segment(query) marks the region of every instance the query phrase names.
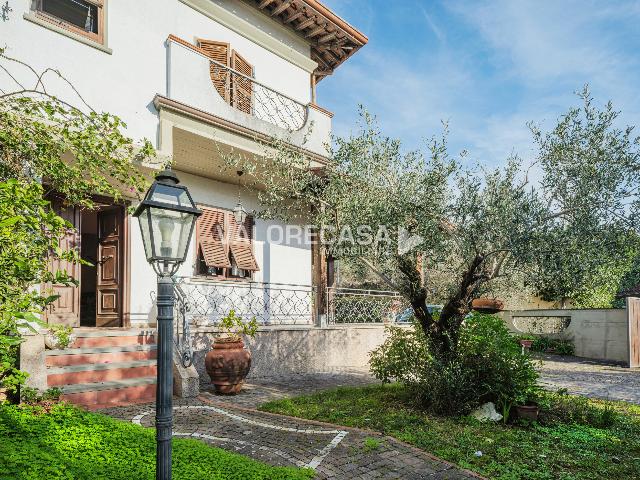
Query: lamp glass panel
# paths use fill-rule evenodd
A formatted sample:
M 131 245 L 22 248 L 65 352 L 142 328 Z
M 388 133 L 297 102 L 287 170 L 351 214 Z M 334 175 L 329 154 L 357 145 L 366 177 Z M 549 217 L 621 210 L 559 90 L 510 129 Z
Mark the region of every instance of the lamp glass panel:
M 188 195 L 186 190 L 168 185 L 165 185 L 158 183 L 155 187 L 150 198 L 150 200 L 165 204 L 169 206 L 183 206 L 192 207 L 193 205 Z
M 194 214 L 151 207 L 148 210 L 151 216 L 152 234 L 154 238 L 154 257 L 165 260 L 172 261 L 180 261 L 184 259 L 188 247 L 187 243 L 195 217 Z
M 139 221 L 142 239 L 145 251 L 145 255 L 148 261 L 152 261 L 151 260 L 154 254 L 151 237 L 152 233 L 150 219 L 150 213 L 149 209 L 145 209 L 142 213 L 138 218 L 138 222 Z

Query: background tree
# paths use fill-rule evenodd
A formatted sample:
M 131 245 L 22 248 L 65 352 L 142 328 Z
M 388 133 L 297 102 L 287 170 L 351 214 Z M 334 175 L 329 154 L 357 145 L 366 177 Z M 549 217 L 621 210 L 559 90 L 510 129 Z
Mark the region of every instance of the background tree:
M 540 290 L 546 289 L 559 297 L 577 289 L 618 255 L 616 249 L 628 242 L 635 220 L 633 205 L 637 202 L 639 162 L 638 138 L 634 137 L 632 127 L 616 128 L 617 115 L 609 102 L 602 110 L 595 107 L 586 87 L 579 95 L 583 105 L 569 110 L 549 133 L 531 126 L 538 152 L 535 164 L 525 169 L 516 156 L 498 168 L 465 167 L 464 158 L 453 158 L 447 153 L 446 135 L 429 140 L 426 151 L 403 152 L 400 142 L 381 135 L 373 118 L 364 112 L 358 134 L 335 140 L 327 167 L 312 169 L 307 158 L 278 141 L 268 146 L 265 156 L 248 159 L 236 157 L 228 161 L 251 173 L 255 182 L 267 187 L 260 193 L 263 216 L 298 220 L 324 228 L 326 245 L 337 257 L 353 255 L 351 247 L 358 246 L 356 256 L 390 286 L 406 297 L 435 354 L 445 359 L 456 350 L 461 323 L 470 310 L 472 299 L 488 293 L 493 285 L 517 276 Z M 445 303 L 440 315 L 435 317 L 426 308 L 431 299 Z M 418 236 L 419 244 L 412 245 L 412 236 Z M 531 180 L 533 173 L 540 177 L 536 183 Z M 382 230 L 390 235 L 375 235 Z

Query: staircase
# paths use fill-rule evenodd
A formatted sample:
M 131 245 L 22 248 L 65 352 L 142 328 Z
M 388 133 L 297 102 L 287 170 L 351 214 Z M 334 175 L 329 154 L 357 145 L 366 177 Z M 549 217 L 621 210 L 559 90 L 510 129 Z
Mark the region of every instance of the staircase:
M 48 386 L 62 388 L 62 400 L 89 408 L 96 408 L 134 403 L 150 402 L 155 400 L 156 380 L 156 347 L 154 330 L 124 329 L 74 329 L 77 338 L 68 349 L 46 350 L 47 378 Z

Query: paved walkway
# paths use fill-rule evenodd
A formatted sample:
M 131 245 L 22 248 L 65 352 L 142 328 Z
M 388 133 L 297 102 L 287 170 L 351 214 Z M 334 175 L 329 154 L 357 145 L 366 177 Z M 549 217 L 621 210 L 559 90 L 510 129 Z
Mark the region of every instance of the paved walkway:
M 577 394 L 595 398 L 614 400 L 620 400 L 640 404 L 640 371 L 636 369 L 631 369 L 612 364 L 573 357 L 563 357 L 551 355 L 542 355 L 543 364 L 541 371 L 541 382 L 547 389 L 556 390 L 562 388 L 567 389 L 568 393 Z
M 307 393 L 341 385 L 363 385 L 373 380 L 365 375 L 297 375 L 285 379 L 264 379 L 251 381 L 242 393 L 234 397 L 218 396 L 206 391 L 195 399 L 174 399 L 174 436 L 195 438 L 273 465 L 309 467 L 316 470 L 318 479 L 407 479 L 471 479 L 480 477 L 392 438 L 371 432 L 256 411 L 254 407 L 268 400 Z M 154 403 L 104 409 L 103 413 L 148 427 L 154 426 Z

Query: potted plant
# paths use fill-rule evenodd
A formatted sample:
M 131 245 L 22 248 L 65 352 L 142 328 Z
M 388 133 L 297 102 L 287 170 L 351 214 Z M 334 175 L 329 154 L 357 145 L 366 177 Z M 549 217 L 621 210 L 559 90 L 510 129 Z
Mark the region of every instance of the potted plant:
M 521 396 L 517 399 L 515 407 L 515 412 L 518 419 L 530 421 L 537 421 L 539 414 L 539 406 L 537 402 L 538 394 L 538 389 L 537 387 L 524 391 Z
M 205 366 L 217 393 L 224 394 L 236 394 L 241 391 L 244 381 L 249 372 L 251 365 L 251 354 L 244 346 L 242 335 L 253 337 L 258 327 L 255 317 L 248 322 L 244 321 L 241 316 L 236 315 L 235 310 L 230 310 L 229 314 L 222 319 L 219 326 L 220 333 L 215 336 L 211 351 L 205 356 Z

